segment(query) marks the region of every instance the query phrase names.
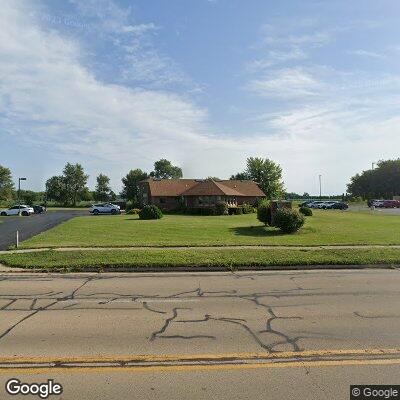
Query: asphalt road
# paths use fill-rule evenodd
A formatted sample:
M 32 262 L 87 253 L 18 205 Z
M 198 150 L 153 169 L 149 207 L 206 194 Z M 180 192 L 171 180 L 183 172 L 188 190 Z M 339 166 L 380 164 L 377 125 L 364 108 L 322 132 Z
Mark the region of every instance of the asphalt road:
M 349 399 L 349 384 L 399 384 L 400 346 L 400 270 L 325 271 L 218 273 L 114 274 L 55 274 L 5 273 L 0 275 L 0 398 L 16 398 L 1 392 L 10 376 L 25 382 L 43 382 L 52 377 L 64 387 L 63 399 L 279 399 Z
M 20 217 L 16 216 L 0 217 L 0 250 L 5 250 L 10 246 L 16 243 L 16 231 L 19 230 L 19 241 L 25 240 L 41 232 L 51 228 L 78 215 L 84 215 L 88 214 L 86 210 L 71 211 L 52 211 L 42 214 L 32 215 L 28 217 Z

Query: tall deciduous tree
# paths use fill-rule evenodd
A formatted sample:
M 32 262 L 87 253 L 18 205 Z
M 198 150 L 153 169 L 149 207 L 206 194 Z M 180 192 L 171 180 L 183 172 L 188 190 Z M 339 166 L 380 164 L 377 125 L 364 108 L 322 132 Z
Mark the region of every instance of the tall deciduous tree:
M 110 178 L 104 174 L 100 173 L 97 177 L 96 180 L 97 182 L 94 194 L 95 200 L 100 201 L 105 201 L 110 200 L 111 187 L 110 186 Z
M 122 178 L 123 188 L 121 192 L 121 196 L 126 199 L 133 202 L 137 203 L 139 198 L 140 189 L 139 182 L 148 178 L 148 174 L 140 169 L 133 169 L 135 170 L 130 170 L 126 176 Z
M 268 199 L 279 198 L 283 195 L 284 189 L 282 178 L 282 168 L 277 164 L 271 160 L 257 157 L 248 157 L 246 164 L 246 170 L 231 177 L 232 180 L 252 180 L 258 183 Z
M 350 182 L 348 185 L 348 192 L 353 196 L 357 197 L 359 196 L 365 199 L 380 198 L 390 199 L 394 196 L 400 196 L 400 158 L 392 160 L 379 161 L 376 168 L 372 170 L 367 170 L 352 177 Z
M 73 164 L 67 163 L 63 171 L 63 175 L 59 176 L 54 176 L 48 179 L 46 183 L 46 189 L 47 199 L 56 201 L 65 205 L 76 205 L 76 204 L 88 190 L 86 186 L 88 175 L 85 174 L 83 168 L 80 164 Z
M 150 172 L 150 176 L 160 179 L 177 179 L 182 178 L 183 175 L 182 170 L 180 167 L 172 165 L 173 164 L 169 161 L 165 159 L 160 159 L 154 163 L 154 171 Z
M 53 176 L 46 181 L 46 199 L 48 200 L 52 200 L 59 203 L 63 203 L 64 201 L 63 197 L 64 195 L 64 188 L 63 177 L 61 176 Z
M 14 189 L 14 185 L 12 179 L 12 175 L 10 169 L 0 165 L 0 200 L 11 200 L 13 195 Z
M 69 205 L 70 204 L 75 206 L 81 195 L 85 190 L 88 178 L 88 175 L 85 174 L 83 168 L 80 164 L 73 164 L 67 163 L 63 171 L 63 177 L 65 188 L 65 195 Z

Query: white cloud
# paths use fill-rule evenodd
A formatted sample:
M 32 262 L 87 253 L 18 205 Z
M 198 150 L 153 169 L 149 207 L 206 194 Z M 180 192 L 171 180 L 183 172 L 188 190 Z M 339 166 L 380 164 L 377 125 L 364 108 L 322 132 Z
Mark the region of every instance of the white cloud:
M 313 96 L 317 94 L 317 90 L 322 88 L 320 82 L 309 73 L 300 69 L 284 69 L 274 72 L 269 75 L 266 74 L 259 79 L 251 80 L 247 88 L 258 95 L 265 97 L 292 98 L 307 96 Z
M 368 84 L 370 76 L 361 76 L 354 86 L 355 76 L 340 76 L 341 88 L 331 84 L 340 77 L 327 69 L 283 68 L 270 72 L 263 70 L 260 78 L 253 77 L 252 88 L 257 95 L 296 100 L 290 107 L 273 111 L 259 118 L 256 124 L 257 131 L 252 124 L 246 136 L 230 135 L 216 135 L 209 121 L 207 110 L 200 107 L 187 96 L 170 90 L 143 89 L 135 85 L 109 84 L 96 77 L 85 61 L 86 55 L 80 43 L 57 32 L 54 25 L 42 27 L 43 19 L 37 18 L 31 2 L 3 1 L 0 16 L 0 135 L 3 141 L 13 134 L 21 145 L 18 157 L 29 157 L 29 147 L 40 149 L 44 165 L 50 154 L 63 161 L 81 162 L 92 177 L 100 172 L 109 174 L 117 191 L 121 177 L 130 168 L 143 168 L 149 170 L 155 160 L 165 157 L 182 166 L 186 177 L 219 176 L 223 178 L 243 168 L 246 156 L 270 157 L 283 165 L 288 190 L 316 192 L 318 173 L 322 173 L 330 192 L 341 192 L 349 177 L 373 160 L 394 155 L 399 145 L 399 121 L 396 113 L 400 103 L 395 89 L 390 97 L 380 86 L 378 95 L 375 87 Z M 111 9 L 112 23 L 108 27 L 116 32 L 117 37 L 135 35 L 131 32 L 120 33 L 121 27 L 134 25 L 125 12 Z M 139 71 L 146 73 L 146 50 L 139 44 L 135 51 L 135 59 L 144 59 Z M 377 76 L 376 80 L 397 88 L 397 77 Z M 94 9 L 103 16 L 107 11 Z M 354 152 L 354 142 L 359 153 Z
M 350 54 L 355 55 L 372 58 L 381 59 L 385 58 L 387 57 L 383 54 L 371 51 L 363 50 L 364 49 L 359 49 L 357 50 L 350 50 L 346 53 Z
M 125 33 L 133 33 L 137 35 L 140 35 L 147 32 L 156 30 L 159 28 L 153 23 L 149 23 L 145 24 L 129 25 L 121 27 L 121 31 Z
M 307 58 L 307 54 L 301 49 L 296 47 L 293 47 L 286 50 L 279 51 L 275 50 L 269 50 L 266 55 L 264 55 L 255 60 L 248 63 L 248 68 L 249 72 L 255 72 L 266 69 L 275 65 L 289 61 L 300 60 Z

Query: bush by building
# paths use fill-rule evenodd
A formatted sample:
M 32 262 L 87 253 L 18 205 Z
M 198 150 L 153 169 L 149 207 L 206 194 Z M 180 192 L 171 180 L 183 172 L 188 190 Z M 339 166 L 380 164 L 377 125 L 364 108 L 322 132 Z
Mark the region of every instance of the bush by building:
M 146 220 L 153 219 L 159 219 L 163 217 L 163 213 L 162 212 L 157 206 L 153 205 L 146 205 L 140 210 L 139 214 L 139 218 L 142 219 Z
M 274 218 L 274 226 L 280 229 L 284 233 L 293 233 L 299 230 L 304 224 L 306 218 L 302 214 L 295 210 L 289 209 L 280 209 L 275 212 Z
M 312 209 L 308 207 L 304 206 L 303 206 L 299 208 L 299 212 L 305 216 L 312 216 L 313 214 Z
M 243 214 L 247 214 L 254 213 L 254 207 L 249 204 L 245 203 L 242 206 L 242 208 Z
M 264 200 L 265 201 L 260 202 L 257 208 L 257 217 L 260 222 L 264 223 L 264 225 L 271 225 L 272 221 L 272 214 L 269 202 Z
M 138 208 L 131 208 L 130 210 L 125 213 L 128 215 L 138 215 L 140 213 L 140 209 Z
M 228 204 L 224 201 L 218 201 L 215 208 L 216 210 L 216 214 L 219 215 L 228 215 Z

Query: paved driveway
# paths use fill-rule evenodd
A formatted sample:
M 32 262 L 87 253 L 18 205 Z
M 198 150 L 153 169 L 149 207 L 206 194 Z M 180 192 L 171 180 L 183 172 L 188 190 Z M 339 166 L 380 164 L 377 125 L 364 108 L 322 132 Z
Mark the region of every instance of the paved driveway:
M 15 244 L 16 236 L 16 232 L 18 229 L 20 241 L 25 240 L 41 232 L 49 229 L 76 216 L 83 215 L 88 215 L 87 210 L 78 211 L 50 211 L 46 213 L 37 215 L 32 215 L 28 217 L 19 217 L 15 216 L 5 217 L 0 217 L 0 250 L 6 250 L 10 245 Z

